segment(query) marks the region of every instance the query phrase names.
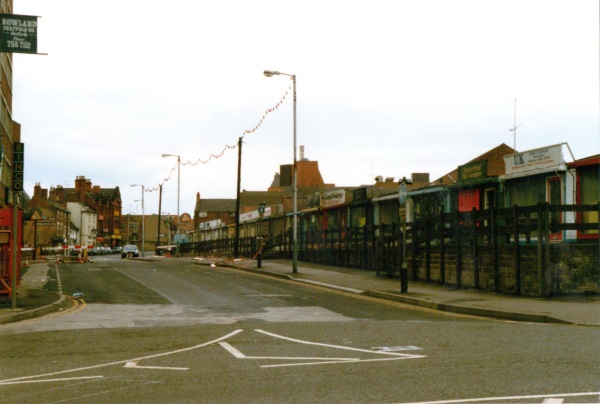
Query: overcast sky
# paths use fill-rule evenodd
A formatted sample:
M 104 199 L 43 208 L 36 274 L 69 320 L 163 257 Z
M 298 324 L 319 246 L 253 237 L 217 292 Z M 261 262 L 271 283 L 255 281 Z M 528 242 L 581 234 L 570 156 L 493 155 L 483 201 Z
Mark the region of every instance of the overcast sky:
M 238 149 L 230 149 L 243 134 L 242 190 L 267 190 L 280 165 L 293 162 L 293 118 L 291 80 L 284 76 L 264 77 L 263 70 L 270 69 L 297 75 L 297 143 L 305 146 L 305 158 L 318 161 L 324 181 L 345 187 L 372 183 L 374 176 L 401 178 L 415 172 L 428 172 L 433 180 L 500 144 L 514 145 L 513 129 L 516 98 L 517 151 L 567 142 L 577 159 L 600 153 L 599 0 L 301 0 L 215 0 L 14 0 L 14 14 L 39 15 L 38 51 L 48 56 L 14 54 L 13 119 L 21 123 L 25 154 L 25 190 L 31 195 L 36 182 L 46 189 L 55 186 L 73 187 L 76 176 L 84 176 L 103 188 L 120 187 L 124 213 L 141 213 L 141 188 L 130 184 L 144 184 L 145 213 L 159 213 L 158 185 L 163 183 L 162 212 L 177 213 L 177 183 L 176 158 L 161 158 L 162 153 L 181 155 L 181 212 L 193 213 L 197 191 L 204 198 L 236 198 Z

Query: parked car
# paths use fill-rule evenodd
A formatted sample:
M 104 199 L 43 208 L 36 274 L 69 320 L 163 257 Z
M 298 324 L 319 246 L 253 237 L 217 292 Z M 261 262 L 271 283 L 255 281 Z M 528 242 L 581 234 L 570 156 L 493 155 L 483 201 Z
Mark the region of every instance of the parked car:
M 121 256 L 122 258 L 129 257 L 139 257 L 139 251 L 136 245 L 125 245 L 122 250 L 121 252 Z
M 103 254 L 102 249 L 101 247 L 95 247 L 89 250 L 88 251 L 88 255 L 92 255 L 96 256 L 97 255 L 101 255 Z

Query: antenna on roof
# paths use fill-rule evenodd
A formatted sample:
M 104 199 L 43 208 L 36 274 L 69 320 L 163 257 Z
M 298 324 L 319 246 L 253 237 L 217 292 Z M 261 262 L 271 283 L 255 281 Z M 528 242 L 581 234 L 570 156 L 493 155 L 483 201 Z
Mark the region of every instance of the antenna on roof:
M 515 152 L 517 151 L 516 146 L 516 138 L 517 128 L 523 125 L 523 124 L 516 125 L 516 106 L 517 100 L 515 97 L 514 106 L 514 124 L 512 129 L 509 129 L 510 132 L 511 130 L 514 134 L 514 146 L 513 148 Z

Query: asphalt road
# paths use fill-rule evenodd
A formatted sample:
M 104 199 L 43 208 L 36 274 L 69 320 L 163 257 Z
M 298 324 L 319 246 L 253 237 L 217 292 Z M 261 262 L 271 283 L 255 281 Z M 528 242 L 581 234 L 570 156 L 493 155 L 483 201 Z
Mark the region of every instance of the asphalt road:
M 0 402 L 60 402 L 80 400 L 104 403 L 127 402 L 356 403 L 459 402 L 580 402 L 598 402 L 600 387 L 600 329 L 589 327 L 502 322 L 461 316 L 450 316 L 337 291 L 227 269 L 204 267 L 178 261 L 142 262 L 104 256 L 87 265 L 59 265 L 47 288 L 62 288 L 65 293 L 84 293 L 85 300 L 68 311 L 36 320 L 0 327 Z

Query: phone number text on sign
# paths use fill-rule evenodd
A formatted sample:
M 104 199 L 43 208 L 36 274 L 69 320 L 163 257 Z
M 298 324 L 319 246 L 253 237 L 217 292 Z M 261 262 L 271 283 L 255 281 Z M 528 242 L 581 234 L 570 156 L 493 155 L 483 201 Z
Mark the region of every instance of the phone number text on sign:
M 0 52 L 35 53 L 37 53 L 37 17 L 33 16 L 28 16 L 9 14 L 0 14 Z

